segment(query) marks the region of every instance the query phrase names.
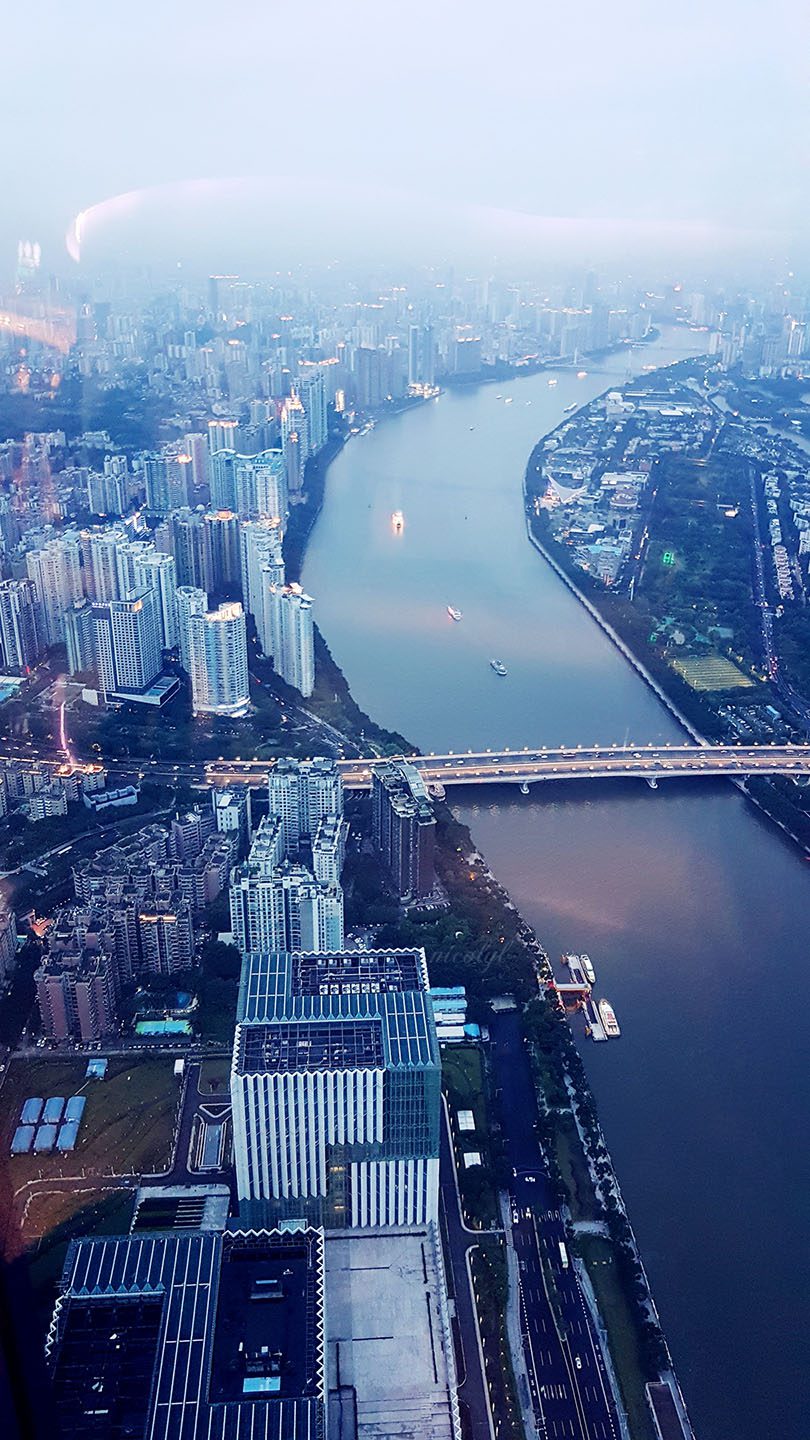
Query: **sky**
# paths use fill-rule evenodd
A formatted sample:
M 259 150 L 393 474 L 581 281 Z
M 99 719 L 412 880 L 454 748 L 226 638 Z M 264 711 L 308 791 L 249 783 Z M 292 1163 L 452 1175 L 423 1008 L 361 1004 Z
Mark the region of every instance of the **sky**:
M 797 0 L 657 0 L 582 0 L 552 5 L 543 0 L 408 0 L 313 0 L 279 5 L 278 0 L 33 0 L 9 2 L 0 21 L 0 263 L 22 237 L 40 240 L 52 264 L 73 215 L 120 194 L 192 180 L 271 176 L 276 200 L 271 222 L 280 246 L 300 223 L 322 230 L 325 252 L 340 191 L 367 198 L 356 212 L 359 226 L 396 191 L 410 198 L 395 214 L 399 231 L 408 215 L 417 231 L 438 209 L 480 214 L 577 221 L 598 241 L 602 222 L 677 236 L 747 237 L 755 247 L 799 246 L 810 232 L 810 8 Z M 342 227 L 351 229 L 352 207 L 347 203 Z

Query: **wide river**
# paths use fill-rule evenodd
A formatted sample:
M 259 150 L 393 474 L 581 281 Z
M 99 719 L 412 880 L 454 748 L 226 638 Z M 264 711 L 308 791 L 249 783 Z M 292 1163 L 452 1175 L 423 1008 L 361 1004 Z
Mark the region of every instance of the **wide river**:
M 605 1130 L 699 1440 L 807 1440 L 809 1433 L 810 1262 L 809 865 L 731 786 L 697 780 L 650 790 L 641 783 L 609 781 L 563 787 L 466 790 L 454 804 L 496 873 L 554 958 L 566 949 L 587 950 L 623 1027 L 621 1041 L 583 1049 Z M 561 421 L 570 402 L 582 403 L 652 364 L 667 364 L 701 348 L 703 336 L 665 330 L 657 343 L 604 361 L 582 380 L 562 369 L 553 388 L 545 374 L 449 393 L 351 440 L 329 469 L 324 508 L 312 538 L 302 579 L 317 601 L 319 624 L 361 707 L 426 751 L 675 739 L 677 725 L 526 540 L 520 483 L 533 444 Z M 506 679 L 492 673 L 492 656 L 508 665 Z M 394 534 L 390 515 L 400 509 L 405 528 Z M 461 624 L 448 618 L 448 603 L 464 611 Z

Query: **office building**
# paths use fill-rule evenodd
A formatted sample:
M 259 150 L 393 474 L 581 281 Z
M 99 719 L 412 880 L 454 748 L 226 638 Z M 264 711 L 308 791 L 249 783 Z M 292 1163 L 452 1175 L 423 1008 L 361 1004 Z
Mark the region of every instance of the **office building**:
M 297 584 L 270 587 L 265 594 L 269 613 L 269 638 L 275 670 L 285 682 L 297 689 L 306 698 L 313 693 L 315 682 L 314 632 L 313 599 Z
M 223 603 L 217 610 L 193 613 L 187 619 L 188 671 L 191 681 L 194 714 L 206 713 L 234 718 L 245 715 L 250 706 L 246 626 L 244 610 L 240 603 Z
M 323 1232 L 306 1229 L 267 1232 L 194 1228 L 157 1231 L 143 1228 L 139 1212 L 139 1226 L 128 1236 L 74 1240 L 69 1249 L 46 1346 L 53 1403 L 62 1440 L 86 1440 L 90 1437 L 148 1437 L 164 1440 L 326 1440 Z
M 270 817 L 278 817 L 281 824 L 282 853 L 288 856 L 296 853 L 302 839 L 314 841 L 321 823 L 328 816 L 342 817 L 344 804 L 343 786 L 340 773 L 334 760 L 317 757 L 309 761 L 283 757 L 278 760 L 268 776 L 268 812 Z
M 250 1216 L 304 1216 L 334 1228 L 424 1224 L 437 1221 L 441 1068 L 423 951 L 414 950 L 327 953 L 323 954 L 259 953 L 244 956 L 231 1079 L 236 1174 L 241 1213 Z
M 35 667 L 45 648 L 39 630 L 35 589 L 30 579 L 0 581 L 0 664 L 4 670 L 25 674 Z
M 96 645 L 96 665 L 100 689 L 106 698 L 133 696 L 148 690 L 160 673 L 162 664 L 162 637 L 163 633 L 159 595 L 150 588 L 125 599 L 93 605 Z
M 416 767 L 406 763 L 387 763 L 374 767 L 372 774 L 372 840 L 390 875 L 397 893 L 403 902 L 413 902 L 429 898 L 435 887 L 434 857 L 435 835 L 435 819 L 432 806 L 422 776 Z

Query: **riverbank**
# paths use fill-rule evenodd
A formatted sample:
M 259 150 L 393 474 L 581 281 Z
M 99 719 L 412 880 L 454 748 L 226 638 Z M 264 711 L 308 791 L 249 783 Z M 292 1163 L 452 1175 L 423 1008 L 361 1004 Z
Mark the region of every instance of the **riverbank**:
M 524 472 L 522 493 L 527 537 L 530 543 L 683 730 L 699 745 L 708 745 L 721 736 L 716 717 L 710 707 L 649 646 L 643 659 L 637 647 L 646 643 L 631 603 L 625 596 L 611 593 L 573 564 L 567 552 L 542 536 L 542 521 L 532 510 L 531 477 L 537 474 L 539 456 L 549 439 L 546 435 L 533 449 Z M 756 778 L 732 782 L 761 813 L 806 854 L 810 854 L 810 817 L 793 802 L 787 787 L 791 782 L 777 782 Z

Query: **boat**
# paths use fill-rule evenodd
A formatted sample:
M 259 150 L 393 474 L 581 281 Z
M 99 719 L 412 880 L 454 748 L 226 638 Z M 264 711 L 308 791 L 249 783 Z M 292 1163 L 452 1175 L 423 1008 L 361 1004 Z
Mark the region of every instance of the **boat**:
M 401 532 L 404 527 L 404 513 L 400 510 L 396 510 L 392 513 L 391 520 L 392 526 L 395 532 Z
M 564 413 L 569 413 L 573 411 L 577 408 L 577 402 L 572 402 L 564 408 Z
M 556 377 L 550 377 L 547 382 L 549 387 L 555 387 L 558 383 Z
M 594 984 L 596 979 L 594 968 L 589 956 L 583 953 L 580 957 L 580 963 L 583 971 L 589 983 Z
M 447 605 L 447 614 L 455 621 L 458 622 L 463 619 L 461 610 L 451 605 Z
M 508 672 L 506 667 L 503 662 L 495 658 L 490 660 L 490 666 L 497 675 L 502 676 L 506 676 Z
M 587 371 L 583 370 L 578 370 L 576 377 L 579 381 L 587 377 Z
M 619 1037 L 621 1033 L 619 1025 L 612 1007 L 606 999 L 601 999 L 598 1003 L 599 1016 L 606 1035 L 610 1038 L 615 1038 Z
M 530 791 L 529 785 L 524 781 L 520 786 L 520 791 L 524 796 L 529 795 Z
M 509 404 L 513 403 L 513 397 L 507 397 L 504 403 L 508 405 Z

